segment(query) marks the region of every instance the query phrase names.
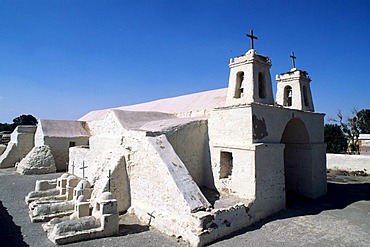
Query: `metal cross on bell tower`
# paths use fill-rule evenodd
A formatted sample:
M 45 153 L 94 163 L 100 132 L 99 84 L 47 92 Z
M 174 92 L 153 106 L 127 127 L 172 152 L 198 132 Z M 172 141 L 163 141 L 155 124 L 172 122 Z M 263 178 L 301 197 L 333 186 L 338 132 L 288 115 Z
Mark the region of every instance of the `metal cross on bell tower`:
M 292 57 L 292 64 L 293 68 L 297 68 L 295 66 L 295 61 L 296 57 L 293 51 L 292 52 L 290 56 L 291 59 Z
M 253 31 L 254 30 L 250 30 L 250 34 L 246 34 L 247 37 L 251 39 L 251 49 L 254 49 L 254 40 L 258 40 L 258 37 L 254 36 Z

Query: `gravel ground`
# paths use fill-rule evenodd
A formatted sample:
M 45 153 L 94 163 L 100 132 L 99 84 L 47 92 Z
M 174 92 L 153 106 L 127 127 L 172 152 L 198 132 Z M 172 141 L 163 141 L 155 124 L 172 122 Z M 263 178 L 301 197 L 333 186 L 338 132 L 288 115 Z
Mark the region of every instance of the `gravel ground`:
M 239 231 L 208 246 L 319 246 L 370 246 L 370 177 L 342 176 L 331 172 L 328 176 L 328 194 L 320 199 L 312 200 L 296 198 L 288 203 L 288 208 L 255 225 Z M 34 189 L 35 181 L 39 179 L 49 179 L 58 177 L 60 174 L 22 176 L 15 173 L 13 169 L 1 169 L 0 174 L 0 246 L 55 246 L 47 238 L 39 223 L 31 223 L 28 214 L 28 209 L 24 201 L 25 195 Z M 63 246 L 100 246 L 187 246 L 187 244 L 175 238 L 164 235 L 153 229 L 138 224 L 131 220 L 129 224 L 121 224 L 119 236 L 85 241 Z

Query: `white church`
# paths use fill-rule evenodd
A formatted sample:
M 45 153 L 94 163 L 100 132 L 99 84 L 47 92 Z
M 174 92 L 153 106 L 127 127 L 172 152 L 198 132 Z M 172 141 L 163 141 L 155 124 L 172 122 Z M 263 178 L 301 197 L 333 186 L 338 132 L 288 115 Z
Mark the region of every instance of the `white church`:
M 68 173 L 88 180 L 93 189 L 90 201 L 92 206 L 103 192 L 109 189 L 117 201 L 118 213 L 134 214 L 145 224 L 149 222 L 151 226 L 166 234 L 181 237 L 195 246 L 201 246 L 256 222 L 285 208 L 287 197 L 293 195 L 315 198 L 326 194 L 326 162 L 324 136 L 324 113 L 315 113 L 310 86 L 311 79 L 306 71 L 294 68 L 276 77 L 277 91 L 275 100 L 272 91 L 272 83 L 270 73 L 271 62 L 268 57 L 258 54 L 254 48 L 229 61 L 230 74 L 227 88 L 214 90 L 140 104 L 90 112 L 77 121 L 40 120 L 34 138 L 35 148 L 48 145 L 54 158 L 57 171 L 63 171 L 68 161 Z M 18 166 L 22 166 L 23 159 Z

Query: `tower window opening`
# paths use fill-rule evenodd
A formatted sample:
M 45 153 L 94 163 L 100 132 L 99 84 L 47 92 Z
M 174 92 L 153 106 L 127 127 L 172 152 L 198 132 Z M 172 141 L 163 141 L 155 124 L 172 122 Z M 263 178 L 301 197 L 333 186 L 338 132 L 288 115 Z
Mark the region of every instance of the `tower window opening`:
M 238 74 L 237 72 L 236 81 L 236 89 L 234 98 L 241 98 L 243 96 L 244 90 L 244 72 L 239 72 Z
M 309 105 L 308 96 L 307 87 L 305 86 L 303 86 L 303 94 L 304 100 L 304 104 L 307 108 Z
M 266 93 L 265 80 L 263 74 L 260 72 L 258 75 L 258 88 L 259 98 L 266 98 Z
M 284 90 L 284 106 L 292 106 L 292 87 L 290 86 L 286 86 Z
M 233 156 L 231 152 L 221 152 L 220 161 L 220 179 L 224 178 L 228 178 L 232 174 L 233 162 Z

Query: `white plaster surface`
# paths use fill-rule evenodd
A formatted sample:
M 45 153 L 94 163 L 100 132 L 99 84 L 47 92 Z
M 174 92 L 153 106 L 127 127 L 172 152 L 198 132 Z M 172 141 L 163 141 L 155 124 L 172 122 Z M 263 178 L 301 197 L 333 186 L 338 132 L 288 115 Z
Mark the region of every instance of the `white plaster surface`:
M 277 104 L 282 106 L 284 105 L 284 101 L 285 87 L 290 86 L 292 89 L 292 106 L 285 106 L 286 108 L 302 110 L 307 111 L 314 111 L 314 107 L 311 90 L 310 85 L 311 80 L 305 71 L 293 69 L 289 72 L 285 73 L 276 76 L 277 86 L 276 100 Z M 303 87 L 306 87 L 307 93 L 307 105 L 305 105 Z
M 169 235 L 181 236 L 195 246 L 203 245 L 277 212 L 285 207 L 286 191 L 309 197 L 317 197 L 326 192 L 326 167 L 323 125 L 324 114 L 310 112 L 273 105 L 272 87 L 269 69 L 271 65 L 269 58 L 250 50 L 246 54 L 231 60 L 229 88 L 209 91 L 134 105 L 90 112 L 77 121 L 40 121 L 35 138 L 36 146 L 49 145 L 58 170 L 63 169 L 68 159 L 68 172 L 80 178 L 85 177 L 92 185 L 91 204 L 96 206 L 102 194 L 110 190 L 117 203 L 117 211 L 133 213 L 142 221 Z M 73 215 L 73 220 L 54 221 L 55 227 L 48 228 L 52 240 L 58 243 L 66 243 L 57 238 L 73 241 L 90 238 L 85 230 L 103 226 L 104 222 L 98 221 L 91 216 L 79 218 L 79 215 L 86 215 L 86 202 L 81 199 L 73 208 L 82 211 Z M 240 71 L 244 72 L 244 91 L 241 99 L 235 99 L 235 77 Z M 39 205 L 38 210 L 52 213 L 64 207 L 53 204 Z M 259 97 L 259 75 L 263 75 L 266 97 Z M 71 200 L 72 190 L 77 184 L 66 186 L 66 198 Z M 70 142 L 75 142 L 77 146 L 69 148 Z
M 49 146 L 37 146 L 39 147 L 34 147 L 27 155 L 24 159 L 23 158 L 17 167 L 17 172 L 24 175 L 37 174 L 53 173 L 56 171 L 55 162 L 53 157 L 51 153 L 51 150 Z
M 368 174 L 370 174 L 370 156 L 366 155 L 356 155 L 338 154 L 334 154 L 328 153 L 326 154 L 327 162 L 327 168 L 329 169 L 353 171 L 363 171 Z
M 86 137 L 90 136 L 88 132 L 85 128 L 85 123 L 83 122 L 71 120 L 46 120 L 42 119 L 38 122 L 42 129 L 43 135 L 47 137 L 64 137 L 62 138 L 71 137 Z
M 259 55 L 255 50 L 251 49 L 246 53 L 231 60 L 229 65 L 230 69 L 229 83 L 228 87 L 227 98 L 227 105 L 229 106 L 233 105 L 248 104 L 254 102 L 258 102 L 270 105 L 274 103 L 272 91 L 272 86 L 270 72 L 271 63 L 268 57 Z M 238 86 L 236 82 L 237 74 L 243 72 L 244 72 L 244 78 L 243 83 L 244 87 L 244 91 L 239 98 L 235 97 L 236 95 L 235 91 L 239 90 Z M 259 82 L 265 86 L 263 86 L 265 93 L 264 97 L 260 98 L 259 95 Z M 263 80 L 260 82 L 258 78 L 262 75 Z
M 48 223 L 43 225 L 44 230 L 46 231 L 49 239 L 57 244 L 64 244 L 94 238 L 111 236 L 118 233 L 119 223 L 119 219 L 117 209 L 117 201 L 111 196 L 107 196 L 107 194 L 111 195 L 111 192 L 105 192 L 101 194 L 94 207 L 92 215 L 83 216 L 79 217 L 81 208 L 75 207 L 74 214 L 71 215 L 71 219 L 66 218 L 58 219 L 54 219 Z M 79 197 L 82 200 L 78 200 L 77 204 L 84 204 L 83 198 Z
M 26 197 L 26 201 L 29 205 L 30 210 L 29 215 L 32 222 L 41 222 L 50 220 L 54 218 L 67 216 L 72 214 L 77 200 L 80 195 L 84 196 L 86 199 L 90 198 L 91 192 L 89 181 L 84 181 L 73 175 L 65 174 L 55 180 L 39 180 L 36 182 L 35 191 L 30 192 Z
M 134 111 L 147 111 L 168 113 L 172 114 L 176 113 L 177 114 L 192 112 L 199 113 L 195 115 L 202 115 L 204 112 L 204 110 L 210 110 L 217 107 L 225 105 L 227 88 L 219 89 L 203 92 L 186 95 L 170 98 L 153 101 L 134 105 L 119 107 L 115 109 L 121 110 Z M 85 121 L 102 120 L 106 114 L 109 109 L 93 111 L 87 114 L 78 120 Z
M 59 171 L 65 171 L 68 160 L 69 150 L 71 143 L 73 143 L 77 146 L 84 145 L 88 145 L 89 141 L 89 134 L 87 125 L 83 122 L 79 121 L 61 120 L 39 120 L 38 128 L 37 128 L 35 136 L 35 146 L 39 146 L 48 145 L 50 148 L 55 162 L 56 170 Z
M 22 126 L 20 125 L 15 129 L 11 135 L 11 139 L 7 146 L 6 150 L 0 156 L 0 168 L 14 167 L 16 163 L 23 159 L 34 146 L 34 138 L 36 126 L 26 126 L 28 125 Z

